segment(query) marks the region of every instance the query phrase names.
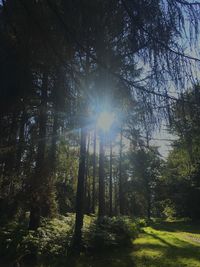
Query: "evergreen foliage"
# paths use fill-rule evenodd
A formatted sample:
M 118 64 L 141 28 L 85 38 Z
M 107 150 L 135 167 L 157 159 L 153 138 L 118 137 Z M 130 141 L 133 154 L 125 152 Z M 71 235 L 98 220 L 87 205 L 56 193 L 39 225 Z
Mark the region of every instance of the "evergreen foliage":
M 1 255 L 6 254 L 6 248 L 13 257 L 25 257 L 26 253 L 37 258 L 43 257 L 52 258 L 67 254 L 70 243 L 73 252 L 80 254 L 83 247 L 87 250 L 128 244 L 137 230 L 137 226 L 124 216 L 149 218 L 184 216 L 194 219 L 200 219 L 199 174 L 200 161 L 199 146 L 199 84 L 191 90 L 186 90 L 198 77 L 198 40 L 200 3 L 175 0 L 71 0 L 67 1 L 63 0 L 2 0 L 0 6 L 0 218 L 2 246 Z M 162 160 L 157 148 L 150 144 L 154 129 L 164 119 L 170 126 L 170 130 L 179 136 L 166 162 Z M 112 114 L 114 119 L 109 130 L 97 124 L 98 118 L 102 112 Z M 98 219 L 88 224 L 84 221 L 85 214 L 94 216 L 98 215 Z M 75 213 L 74 223 L 65 217 L 68 212 Z M 188 55 L 189 48 L 193 51 L 193 55 Z M 174 92 L 168 91 L 172 85 Z

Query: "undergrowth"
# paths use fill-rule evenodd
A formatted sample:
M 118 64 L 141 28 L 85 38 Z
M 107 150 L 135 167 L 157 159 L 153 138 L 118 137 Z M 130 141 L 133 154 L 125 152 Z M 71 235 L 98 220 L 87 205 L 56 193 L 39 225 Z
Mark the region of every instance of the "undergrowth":
M 26 225 L 24 225 L 14 222 L 8 224 L 0 229 L 0 257 L 11 260 L 16 260 L 20 261 L 28 258 L 35 259 L 38 261 L 56 261 L 67 256 L 72 242 L 74 227 L 74 213 L 67 216 L 60 216 L 51 220 L 43 219 L 41 227 L 40 227 L 35 231 L 28 230 Z M 83 240 L 82 244 L 83 252 L 98 251 L 104 250 L 108 248 L 110 249 L 122 246 L 129 246 L 132 244 L 132 240 L 136 237 L 140 227 L 145 222 L 134 221 L 127 217 L 112 217 L 114 218 L 105 217 L 100 220 L 93 216 L 84 216 L 83 236 Z

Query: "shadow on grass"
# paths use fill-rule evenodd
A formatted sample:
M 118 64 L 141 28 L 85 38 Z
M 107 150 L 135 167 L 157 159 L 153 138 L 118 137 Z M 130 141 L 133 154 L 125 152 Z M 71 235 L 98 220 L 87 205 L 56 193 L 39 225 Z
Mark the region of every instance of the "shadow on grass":
M 169 222 L 163 221 L 165 222 L 154 222 L 150 223 L 150 226 L 155 229 L 160 231 L 177 232 L 184 232 L 200 234 L 200 223 L 198 222 L 178 222 L 178 221 L 173 222 Z
M 137 267 L 187 267 L 185 266 L 192 267 L 200 267 L 200 247 L 189 243 L 186 241 L 180 239 L 173 235 L 166 236 L 166 238 L 158 235 L 160 234 L 145 232 L 144 239 L 143 243 L 139 243 L 137 247 L 139 253 L 136 253 L 136 257 Z M 161 231 L 161 228 L 157 229 Z
M 129 248 L 120 248 L 110 251 L 109 250 L 101 252 L 88 255 L 83 255 L 79 257 L 69 257 L 62 260 L 58 260 L 55 264 L 55 262 L 41 263 L 35 264 L 32 262 L 27 263 L 21 262 L 17 265 L 13 262 L 0 261 L 0 267 L 135 267 L 132 254 L 133 250 L 133 246 Z
M 43 266 L 46 267 L 96 267 L 135 267 L 134 263 L 133 258 L 131 255 L 132 251 L 133 253 L 133 248 L 121 248 L 114 250 L 110 251 L 108 250 L 100 253 L 96 253 L 92 255 L 83 256 L 79 256 L 81 257 L 76 259 L 75 258 L 67 259 L 69 260 L 61 265 L 60 264 L 55 266 Z
M 166 245 L 170 247 L 175 247 L 173 245 L 164 239 L 155 234 L 151 233 L 145 233 L 148 235 L 159 241 L 165 245 Z

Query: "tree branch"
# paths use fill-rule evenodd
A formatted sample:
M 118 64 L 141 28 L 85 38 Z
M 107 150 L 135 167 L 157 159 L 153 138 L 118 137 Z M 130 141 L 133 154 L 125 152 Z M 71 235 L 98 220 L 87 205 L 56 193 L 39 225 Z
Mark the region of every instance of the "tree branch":
M 142 31 L 146 33 L 151 39 L 159 44 L 167 50 L 181 57 L 185 58 L 198 62 L 200 62 L 200 59 L 195 57 L 190 56 L 186 54 L 174 50 L 167 45 L 156 38 L 149 32 L 143 27 L 141 26 Z M 129 7 L 127 5 L 124 0 L 122 0 L 122 5 L 123 3 L 124 8 L 129 16 L 132 20 L 134 22 L 135 22 L 132 14 L 130 11 Z M 183 2 L 180 0 L 175 0 L 178 1 Z
M 199 5 L 200 7 L 200 2 L 192 2 L 190 3 L 184 0 L 174 0 L 177 2 L 182 5 L 186 5 L 190 6 Z

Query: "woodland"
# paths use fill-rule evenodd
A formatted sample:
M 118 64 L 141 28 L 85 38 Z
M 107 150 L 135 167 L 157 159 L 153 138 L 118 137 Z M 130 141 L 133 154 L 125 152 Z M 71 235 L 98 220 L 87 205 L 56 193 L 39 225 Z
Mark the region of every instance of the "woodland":
M 36 266 L 41 267 L 69 266 L 84 267 L 95 266 L 100 267 L 185 266 L 196 267 L 200 266 L 200 165 L 200 50 L 199 43 L 200 2 L 184 0 L 11 0 L 1 0 L 0 6 L 0 265 L 4 267 Z M 160 149 L 163 141 L 168 142 L 168 151 L 163 155 Z M 158 141 L 155 133 L 161 130 L 161 137 Z M 169 137 L 165 134 L 162 139 L 163 126 Z

